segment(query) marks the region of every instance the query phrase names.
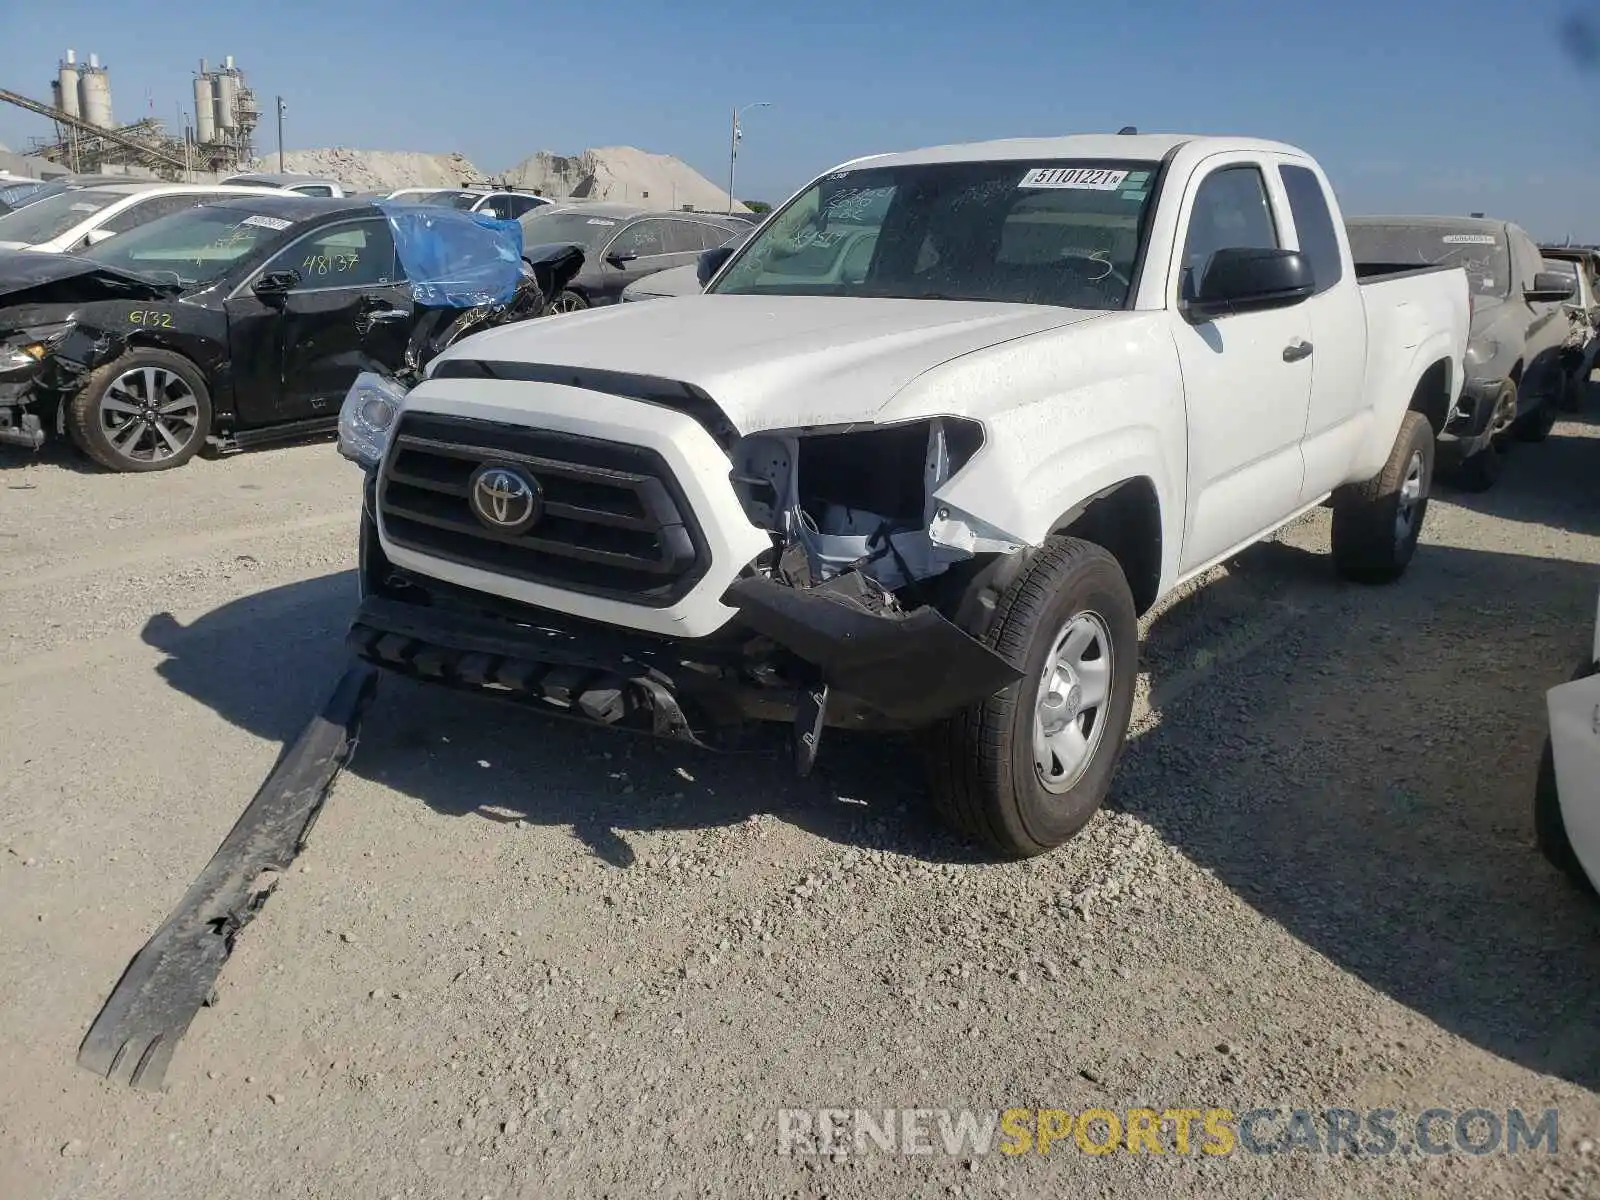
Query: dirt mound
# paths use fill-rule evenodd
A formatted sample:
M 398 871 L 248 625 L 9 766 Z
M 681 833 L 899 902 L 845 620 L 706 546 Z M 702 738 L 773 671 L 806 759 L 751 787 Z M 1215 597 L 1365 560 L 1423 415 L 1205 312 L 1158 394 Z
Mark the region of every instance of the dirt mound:
M 484 179 L 483 173 L 462 154 L 436 154 L 402 151 L 376 151 L 339 148 L 285 151 L 283 167 L 286 171 L 328 177 L 355 191 L 387 191 L 402 187 L 454 187 Z M 262 171 L 279 171 L 276 153 L 257 158 L 253 168 Z
M 553 197 L 634 202 L 675 209 L 687 206 L 706 211 L 725 212 L 728 206 L 728 194 L 678 158 L 625 146 L 594 148 L 571 157 L 540 151 L 505 172 L 504 180 L 516 187 L 537 189 Z M 747 211 L 742 204 L 735 211 Z

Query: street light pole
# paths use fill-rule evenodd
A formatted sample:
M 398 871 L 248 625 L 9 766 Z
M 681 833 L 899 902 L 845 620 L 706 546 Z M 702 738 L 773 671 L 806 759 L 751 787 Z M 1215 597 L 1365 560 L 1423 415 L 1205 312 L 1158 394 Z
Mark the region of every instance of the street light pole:
M 732 214 L 734 206 L 737 202 L 734 194 L 737 148 L 742 135 L 740 120 L 742 113 L 752 108 L 772 106 L 770 102 L 755 102 L 733 110 L 730 144 L 729 186 L 728 191 L 729 200 L 728 213 Z
M 276 97 L 277 123 L 278 157 L 279 172 L 283 173 L 285 169 L 284 164 L 283 121 L 286 106 L 281 95 Z

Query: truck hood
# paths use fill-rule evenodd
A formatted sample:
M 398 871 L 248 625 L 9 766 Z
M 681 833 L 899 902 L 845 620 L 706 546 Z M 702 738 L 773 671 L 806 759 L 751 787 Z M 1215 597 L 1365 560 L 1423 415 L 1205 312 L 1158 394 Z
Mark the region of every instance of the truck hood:
M 513 324 L 465 338 L 434 361 L 457 359 L 535 364 L 626 373 L 686 383 L 706 393 L 740 433 L 869 420 L 917 376 L 954 358 L 1007 341 L 1088 320 L 1103 313 L 1041 305 L 956 301 L 826 297 L 697 295 L 678 298 L 672 304 L 630 303 Z
M 77 256 L 18 250 L 0 250 L 0 309 L 21 305 L 72 305 L 107 299 L 158 299 L 170 297 L 183 290 L 176 285 L 167 285 L 124 273 Z

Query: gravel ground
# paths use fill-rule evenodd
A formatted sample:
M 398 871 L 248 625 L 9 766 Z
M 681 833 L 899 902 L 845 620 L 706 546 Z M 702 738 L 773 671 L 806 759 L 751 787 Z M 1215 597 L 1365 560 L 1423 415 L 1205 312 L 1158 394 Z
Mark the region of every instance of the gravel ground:
M 1332 577 L 1322 510 L 1188 590 L 1148 620 L 1140 707 L 1112 804 L 1067 848 L 1022 865 L 985 864 L 928 819 L 916 761 L 902 744 L 830 736 L 814 779 L 787 778 L 779 743 L 724 759 L 535 720 L 521 711 L 386 681 L 308 848 L 246 934 L 155 1096 L 108 1085 L 74 1066 L 76 1046 L 129 958 L 179 899 L 274 761 L 336 679 L 349 609 L 358 475 L 324 444 L 194 464 L 172 477 L 111 477 L 53 460 L 0 459 L 0 1195 L 10 1198 L 916 1196 L 1600 1196 L 1600 907 L 1575 894 L 1533 850 L 1529 809 L 1547 687 L 1566 678 L 1590 637 L 1600 576 L 1600 426 L 1566 422 L 1544 446 L 1519 448 L 1496 492 L 1436 498 L 1413 571 L 1395 588 L 1362 590 Z M 1355 1108 L 1560 1108 L 1558 1153 L 1375 1157 L 1031 1154 L 780 1156 L 778 1108 Z

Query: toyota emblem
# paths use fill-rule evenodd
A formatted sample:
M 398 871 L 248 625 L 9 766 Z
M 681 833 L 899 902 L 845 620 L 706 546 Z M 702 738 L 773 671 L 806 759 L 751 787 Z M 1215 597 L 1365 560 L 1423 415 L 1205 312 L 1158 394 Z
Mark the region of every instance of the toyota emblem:
M 509 534 L 520 534 L 537 522 L 542 512 L 542 490 L 537 481 L 517 467 L 498 463 L 485 463 L 474 471 L 469 482 L 469 497 L 472 510 L 482 524 L 494 531 Z

